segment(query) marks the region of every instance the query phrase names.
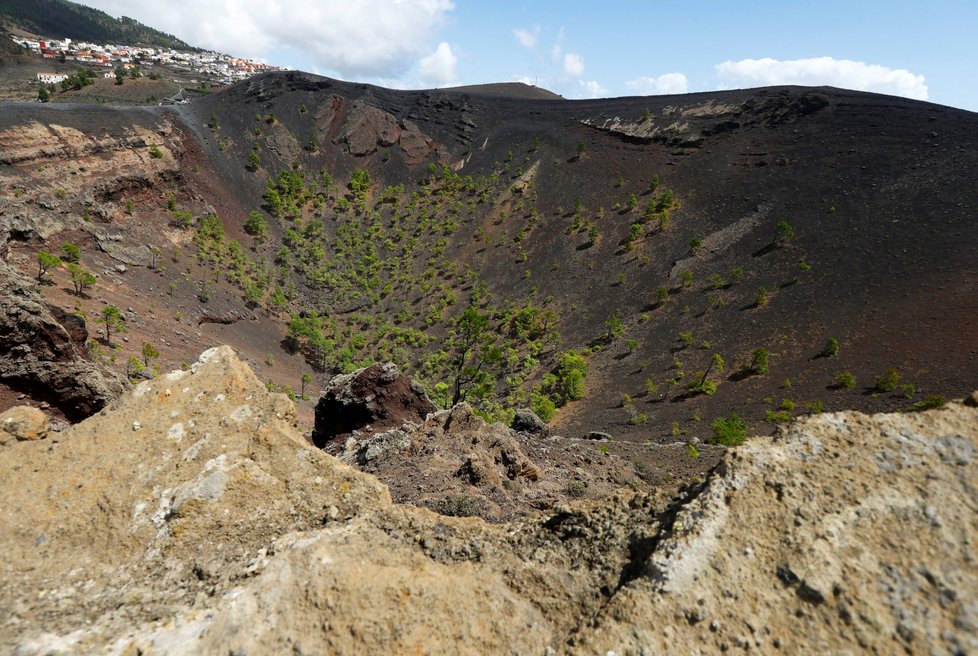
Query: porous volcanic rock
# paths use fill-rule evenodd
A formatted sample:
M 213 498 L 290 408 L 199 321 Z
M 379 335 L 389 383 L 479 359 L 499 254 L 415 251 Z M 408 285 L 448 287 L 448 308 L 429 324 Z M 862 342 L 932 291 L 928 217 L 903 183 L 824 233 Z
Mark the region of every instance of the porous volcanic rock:
M 354 431 L 369 426 L 371 431 L 378 432 L 401 426 L 404 422 L 424 420 L 428 414 L 437 410 L 422 387 L 401 374 L 394 363 L 385 363 L 370 366 L 349 374 L 336 375 L 325 387 L 315 408 L 315 424 L 312 434 L 313 443 L 321 449 L 332 440 L 342 441 Z
M 376 476 L 389 486 L 395 502 L 418 505 L 446 515 L 474 515 L 493 522 L 508 521 L 544 510 L 551 510 L 561 503 L 576 498 L 602 499 L 627 486 L 648 488 L 636 464 L 625 457 L 598 450 L 588 441 L 513 430 L 499 423 L 488 424 L 463 402 L 451 409 L 432 414 L 422 423 L 407 422 L 389 431 L 368 433 L 355 430 L 341 446 L 334 442 L 328 450 L 342 460 Z
M 19 441 L 44 439 L 48 432 L 48 419 L 44 412 L 36 408 L 28 406 L 16 406 L 0 414 L 0 445 L 15 440 Z
M 870 415 L 835 413 L 803 419 L 771 438 L 755 438 L 727 455 L 707 480 L 670 501 L 624 491 L 597 502 L 562 503 L 547 515 L 499 526 L 392 504 L 384 485 L 307 444 L 296 431 L 293 404 L 283 395 L 270 393 L 229 348 L 209 349 L 191 368 L 142 383 L 107 410 L 48 440 L 10 443 L 0 461 L 0 546 L 6 558 L 0 574 L 0 643 L 16 654 L 103 653 L 190 654 L 265 653 L 714 653 L 733 650 L 761 652 L 974 653 L 978 647 L 978 572 L 972 565 L 978 530 L 978 410 L 956 403 L 920 414 Z M 457 409 L 438 420 L 480 431 L 475 419 Z
M 516 409 L 511 425 L 511 429 L 521 432 L 544 434 L 547 432 L 547 427 L 545 422 L 534 412 L 530 409 L 526 408 Z

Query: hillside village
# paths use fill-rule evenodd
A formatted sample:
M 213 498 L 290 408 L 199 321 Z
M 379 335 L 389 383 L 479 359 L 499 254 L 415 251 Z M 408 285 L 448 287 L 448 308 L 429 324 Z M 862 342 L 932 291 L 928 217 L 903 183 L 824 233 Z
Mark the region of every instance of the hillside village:
M 14 42 L 43 58 L 56 60 L 61 62 L 74 61 L 84 65 L 104 67 L 104 77 L 114 77 L 116 68 L 122 67 L 128 71 L 136 69 L 142 74 L 152 74 L 160 69 L 167 69 L 195 75 L 209 82 L 229 85 L 263 72 L 285 70 L 259 62 L 210 51 L 184 51 L 160 47 L 149 47 L 77 42 L 68 37 L 60 40 L 21 34 L 10 34 Z M 67 73 L 39 73 L 36 80 L 43 84 L 57 84 L 69 77 Z

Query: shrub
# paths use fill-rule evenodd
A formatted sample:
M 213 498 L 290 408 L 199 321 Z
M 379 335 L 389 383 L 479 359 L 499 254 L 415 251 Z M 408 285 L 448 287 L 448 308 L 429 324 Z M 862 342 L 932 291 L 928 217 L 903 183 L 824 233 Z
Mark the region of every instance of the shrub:
M 152 144 L 149 151 L 151 158 L 157 159 L 161 159 L 163 157 L 163 153 L 160 149 L 156 144 Z
M 717 384 L 708 378 L 701 377 L 700 380 L 690 383 L 687 387 L 688 391 L 694 394 L 704 394 L 709 396 L 715 393 L 717 388 Z
M 783 220 L 776 225 L 776 233 L 775 244 L 779 246 L 784 246 L 792 240 L 794 236 L 794 231 L 791 225 L 787 221 Z
M 659 287 L 655 293 L 655 300 L 658 305 L 664 305 L 668 302 L 669 294 L 669 290 L 665 287 Z
M 583 356 L 573 349 L 562 354 L 557 373 L 557 385 L 567 400 L 575 400 L 583 398 L 585 392 L 584 383 L 588 369 L 587 364 Z
M 765 287 L 762 286 L 758 288 L 757 295 L 755 299 L 755 306 L 759 307 L 763 306 L 767 304 L 769 300 L 768 291 Z
M 268 226 L 266 221 L 258 211 L 252 211 L 249 216 L 244 225 L 245 232 L 256 239 L 256 241 L 261 241 L 267 234 Z
M 649 395 L 655 397 L 658 393 L 659 387 L 657 383 L 651 377 L 645 381 L 645 386 L 646 390 Z
M 142 360 L 145 367 L 149 367 L 152 360 L 157 358 L 160 356 L 160 352 L 156 347 L 149 343 L 143 343 L 142 345 L 141 352 Z
M 57 256 L 40 250 L 36 255 L 38 263 L 38 270 L 37 279 L 40 281 L 45 273 L 51 268 L 55 268 L 61 265 L 61 259 Z
M 849 371 L 838 373 L 833 380 L 833 386 L 840 389 L 852 390 L 856 385 L 856 378 Z
M 878 392 L 883 393 L 890 392 L 896 389 L 898 383 L 901 377 L 899 373 L 893 368 L 887 368 L 881 375 L 876 378 L 874 389 Z
M 942 395 L 929 395 L 923 400 L 907 408 L 906 412 L 915 412 L 943 407 L 947 404 L 947 399 Z
M 604 325 L 606 329 L 605 338 L 609 342 L 618 338 L 623 334 L 624 328 L 622 321 L 617 315 L 617 313 L 613 313 L 605 323 Z
M 248 158 L 248 162 L 246 168 L 248 171 L 255 172 L 260 168 L 261 165 L 260 154 L 256 151 L 253 150 L 249 152 Z
M 536 390 L 531 393 L 530 406 L 531 410 L 541 418 L 544 422 L 548 422 L 556 415 L 556 405 L 550 397 Z
M 731 280 L 735 283 L 739 282 L 743 279 L 744 275 L 743 269 L 739 266 L 733 268 L 731 272 Z
M 840 346 L 838 339 L 834 337 L 829 337 L 827 341 L 826 345 L 823 349 L 820 354 L 824 357 L 833 357 L 838 354 Z
M 460 496 L 448 497 L 440 501 L 437 506 L 436 511 L 442 515 L 462 517 L 475 515 L 477 511 L 476 499 L 467 496 L 459 495 Z
M 565 488 L 565 494 L 571 497 L 578 498 L 583 496 L 586 492 L 586 483 L 580 480 L 576 480 L 568 483 Z
M 76 245 L 70 242 L 64 242 L 61 246 L 64 261 L 70 263 L 78 263 L 80 259 L 80 248 Z
M 95 284 L 96 280 L 95 275 L 87 271 L 78 265 L 73 263 L 69 263 L 68 268 L 76 295 L 81 296 L 85 290 Z
M 746 421 L 738 416 L 734 411 L 726 418 L 719 418 L 713 421 L 711 427 L 714 434 L 710 441 L 715 444 L 727 446 L 736 446 L 742 444 L 745 440 L 747 436 L 747 426 Z
M 749 370 L 753 373 L 760 375 L 768 373 L 769 367 L 769 351 L 763 347 L 759 347 L 752 352 Z
M 771 410 L 767 410 L 765 416 L 765 420 L 771 423 L 783 423 L 788 422 L 791 418 L 789 411 L 785 410 L 777 411 Z
M 644 413 L 639 413 L 629 418 L 628 423 L 631 425 L 644 425 L 648 423 L 649 419 L 648 414 Z

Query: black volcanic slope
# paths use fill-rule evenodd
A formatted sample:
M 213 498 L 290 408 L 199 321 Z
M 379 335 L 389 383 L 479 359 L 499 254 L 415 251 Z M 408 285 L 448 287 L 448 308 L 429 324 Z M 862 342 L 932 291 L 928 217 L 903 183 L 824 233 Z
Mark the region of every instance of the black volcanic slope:
M 569 349 L 584 352 L 588 368 L 584 397 L 560 408 L 551 424 L 568 436 L 596 429 L 638 441 L 710 436 L 710 422 L 735 410 L 762 431 L 788 416 L 816 410 L 905 408 L 931 394 L 962 396 L 978 384 L 978 114 L 910 100 L 828 88 L 783 87 L 670 96 L 573 101 L 449 90 L 401 92 L 296 73 L 266 74 L 175 110 L 187 136 L 177 205 L 202 197 L 217 209 L 228 236 L 246 245 L 253 308 L 284 323 L 292 312 L 325 314 L 323 356 L 309 358 L 318 378 L 373 360 L 392 358 L 444 397 L 446 337 L 453 321 L 470 303 L 490 316 L 491 329 L 512 346 L 492 403 L 476 404 L 499 417 L 507 404 L 522 404 Z M 263 196 L 268 184 L 291 170 L 310 193 L 276 218 Z M 532 344 L 521 336 L 515 314 L 521 309 L 553 311 L 557 332 Z M 242 228 L 251 210 L 269 222 L 268 239 L 256 246 Z M 644 213 L 667 189 L 676 197 L 667 224 Z M 368 170 L 372 185 L 361 206 L 347 184 L 356 169 Z M 901 375 L 891 391 L 873 390 L 876 378 L 891 367 Z M 757 348 L 770 352 L 767 373 L 745 370 Z M 706 373 L 716 392 L 695 394 L 688 388 Z M 832 384 L 845 371 L 857 380 L 850 390 Z M 838 340 L 838 354 L 820 357 L 830 337 Z M 666 303 L 656 298 L 660 287 L 669 291 Z M 724 369 L 708 368 L 718 353 Z
M 734 410 L 756 422 L 785 405 L 790 415 L 805 411 L 805 404 L 876 409 L 908 406 L 900 392 L 871 392 L 876 377 L 891 366 L 920 393 L 963 394 L 975 386 L 978 361 L 978 186 L 976 182 L 978 115 L 900 98 L 826 88 L 776 88 L 594 101 L 534 100 L 441 92 L 399 92 L 285 73 L 243 83 L 194 107 L 187 119 L 201 126 L 213 112 L 231 143 L 222 150 L 209 138 L 210 153 L 228 181 L 258 207 L 268 172 L 291 166 L 268 147 L 268 136 L 252 136 L 258 115 L 271 113 L 303 144 L 323 103 L 342 104 L 317 153 L 302 149 L 295 164 L 311 171 L 324 166 L 343 182 L 356 166 L 370 170 L 376 187 L 417 181 L 428 175 L 424 163 L 405 165 L 397 148 L 354 157 L 335 137 L 338 124 L 358 101 L 413 122 L 443 146 L 431 155 L 459 167 L 459 175 L 500 176 L 504 189 L 534 167 L 533 198 L 516 211 L 513 201 L 495 197 L 496 208 L 480 209 L 446 240 L 447 257 L 472 268 L 493 293 L 495 305 L 534 303 L 557 311 L 563 348 L 602 347 L 590 356 L 587 397 L 564 408 L 554 422 L 569 433 L 600 426 L 617 435 L 652 438 L 683 431 L 706 435 L 708 420 Z M 621 245 L 647 201 L 653 175 L 681 201 L 665 231 L 646 224 L 630 251 Z M 685 394 L 687 385 L 717 352 L 726 363 L 713 396 Z M 770 351 L 770 370 L 763 376 L 737 370 L 758 347 Z M 623 321 L 624 334 L 609 345 L 599 340 L 613 314 Z M 309 290 L 308 301 L 324 312 L 336 311 L 329 292 Z M 264 171 L 252 175 L 242 167 L 249 149 L 257 145 Z M 601 233 L 594 246 L 579 225 L 574 197 L 580 197 L 581 215 Z M 830 389 L 835 375 L 851 371 L 858 383 L 853 391 Z M 513 244 L 533 208 L 541 218 L 519 244 Z M 784 220 L 793 228 L 793 238 L 776 247 L 777 225 Z M 831 336 L 841 343 L 836 357 L 817 357 Z M 667 304 L 657 305 L 654 291 L 663 286 L 672 292 Z M 628 199 L 634 192 L 640 207 L 628 212 Z M 692 272 L 692 284 L 683 288 L 683 269 Z M 645 394 L 648 378 L 659 387 L 655 394 Z M 372 306 L 379 314 L 393 309 L 382 302 Z

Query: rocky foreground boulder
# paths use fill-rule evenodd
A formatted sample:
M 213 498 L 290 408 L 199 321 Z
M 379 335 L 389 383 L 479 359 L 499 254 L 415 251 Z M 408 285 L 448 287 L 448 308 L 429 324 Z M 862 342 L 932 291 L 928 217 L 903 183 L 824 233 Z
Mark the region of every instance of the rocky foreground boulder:
M 756 438 L 726 455 L 707 480 L 671 500 L 624 491 L 600 501 L 563 502 L 550 512 L 500 526 L 393 503 L 385 485 L 307 443 L 297 432 L 293 404 L 283 395 L 269 393 L 229 348 L 207 350 L 191 368 L 147 381 L 98 414 L 46 439 L 6 440 L 0 448 L 0 607 L 0 642 L 8 653 L 33 654 L 607 653 L 959 653 L 978 653 L 978 570 L 974 562 L 978 532 L 978 409 L 956 403 L 927 413 L 899 415 L 827 414 L 799 421 L 772 438 Z
M 322 448 L 332 441 L 342 442 L 356 430 L 380 431 L 401 426 L 405 422 L 424 420 L 428 414 L 438 410 L 422 386 L 402 375 L 394 363 L 378 363 L 351 373 L 339 375 L 331 379 L 322 392 L 315 409 L 315 423 L 312 435 L 313 443 Z

